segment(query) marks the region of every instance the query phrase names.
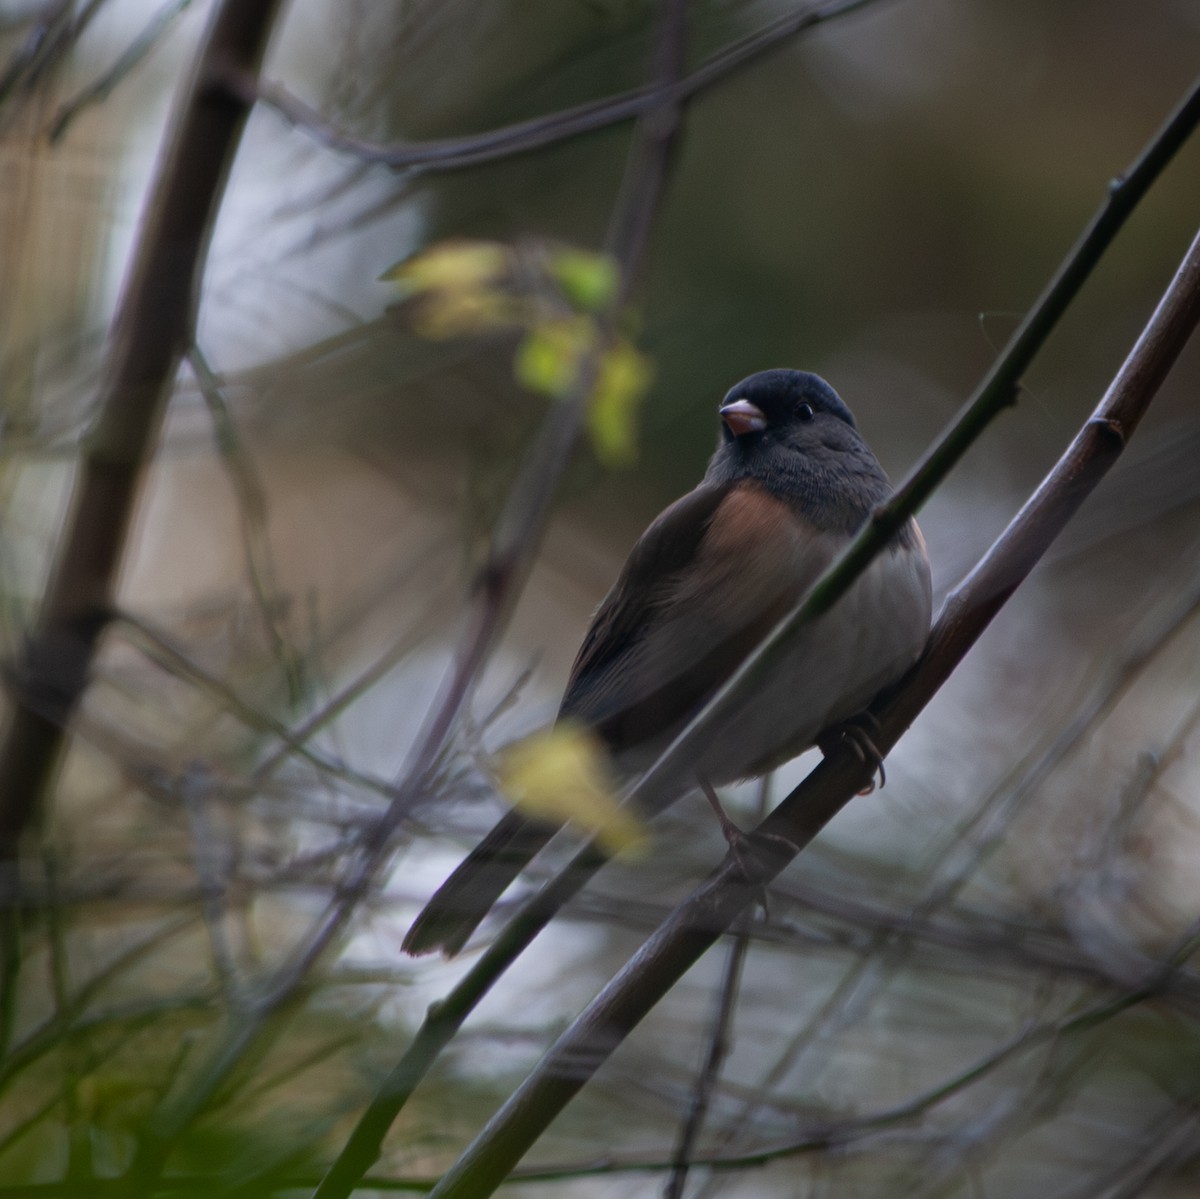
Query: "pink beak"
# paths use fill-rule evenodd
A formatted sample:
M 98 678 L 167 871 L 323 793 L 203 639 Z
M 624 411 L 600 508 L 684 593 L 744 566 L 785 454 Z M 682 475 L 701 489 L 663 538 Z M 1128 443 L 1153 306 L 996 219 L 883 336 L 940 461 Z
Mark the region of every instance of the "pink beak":
M 756 405 L 743 398 L 720 408 L 719 414 L 735 437 L 765 429 L 767 422 L 763 413 Z

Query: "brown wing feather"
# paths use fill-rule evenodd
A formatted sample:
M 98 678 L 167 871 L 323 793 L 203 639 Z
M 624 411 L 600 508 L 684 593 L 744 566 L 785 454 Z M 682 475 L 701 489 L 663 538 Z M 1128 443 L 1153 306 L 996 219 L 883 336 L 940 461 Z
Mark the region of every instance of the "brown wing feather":
M 672 580 L 694 559 L 727 488 L 702 484 L 664 510 L 636 543 L 614 586 L 602 602 L 576 656 L 558 715 L 588 718 L 584 709 L 591 685 L 648 630 L 659 604 L 667 597 Z
M 755 647 L 829 561 L 833 551 L 829 539 L 810 529 L 783 503 L 755 485 L 735 489 L 702 488 L 665 513 L 639 543 L 619 581 L 602 606 L 577 661 L 560 713 L 592 725 L 615 753 L 646 749 L 629 760 L 634 767 L 665 743 Z
M 818 574 L 833 552 L 820 538 L 802 530 L 786 507 L 757 488 L 742 488 L 732 498 L 727 487 L 703 485 L 668 508 L 640 538 L 614 587 L 599 608 L 575 662 L 559 714 L 592 723 L 614 753 L 661 743 L 707 698 L 788 609 L 799 591 Z M 536 822 L 517 810 L 509 813 L 437 891 L 405 939 L 404 947 L 409 953 L 457 952 L 500 895 L 556 831 L 555 825 Z M 652 812 L 675 797 L 670 787 L 657 797 L 643 797 Z M 633 668 L 626 654 L 640 644 L 637 657 L 654 663 L 649 671 Z M 704 579 L 686 578 L 686 568 L 703 555 Z M 792 536 L 778 537 L 780 522 L 792 526 Z
M 589 683 L 603 674 L 644 633 L 654 614 L 654 602 L 647 607 L 642 597 L 655 594 L 694 558 L 725 492 L 719 487 L 702 485 L 666 509 L 638 540 L 619 578 L 598 611 L 576 659 L 559 715 L 584 715 L 574 710 L 584 699 Z M 557 831 L 557 825 L 532 820 L 516 809 L 508 813 L 438 889 L 406 935 L 402 948 L 414 955 L 440 949 L 448 955 L 456 954 L 502 893 Z

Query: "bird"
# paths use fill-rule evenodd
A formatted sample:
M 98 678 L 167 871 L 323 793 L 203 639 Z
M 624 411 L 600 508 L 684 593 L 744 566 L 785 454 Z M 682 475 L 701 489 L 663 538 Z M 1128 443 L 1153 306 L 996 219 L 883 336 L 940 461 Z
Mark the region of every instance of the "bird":
M 853 414 L 834 389 L 818 375 L 788 368 L 755 372 L 730 389 L 719 405 L 720 441 L 698 486 L 665 509 L 641 535 L 591 622 L 571 671 L 557 717 L 592 729 L 606 749 L 619 778 L 632 779 L 649 767 L 705 703 L 807 591 L 892 491 L 888 477 L 858 430 Z M 731 710 L 691 761 L 659 773 L 638 801 L 640 814 L 652 816 L 689 790 L 761 776 L 841 729 L 915 662 L 927 640 L 931 614 L 930 569 L 924 538 L 911 517 L 833 607 L 802 629 L 753 695 Z M 457 954 L 502 894 L 560 828 L 514 808 L 505 815 L 429 900 L 402 941 L 405 952 Z

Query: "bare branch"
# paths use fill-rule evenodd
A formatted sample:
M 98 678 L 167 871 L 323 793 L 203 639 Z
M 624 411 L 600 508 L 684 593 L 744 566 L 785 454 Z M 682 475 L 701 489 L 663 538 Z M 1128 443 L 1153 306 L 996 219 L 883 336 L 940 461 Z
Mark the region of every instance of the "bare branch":
M 267 508 L 266 491 L 256 465 L 241 440 L 221 381 L 212 370 L 199 346 L 192 345 L 188 359 L 212 419 L 217 449 L 225 465 L 238 502 L 239 520 L 246 570 L 273 653 L 282 670 L 290 701 L 297 704 L 304 689 L 304 667 L 301 657 L 289 640 L 282 616 L 285 604 L 278 584 L 267 528 Z
M 84 1016 L 94 999 L 112 982 L 171 938 L 194 927 L 196 920 L 196 913 L 189 912 L 182 916 L 166 922 L 124 950 L 75 990 L 68 1003 L 26 1032 L 22 1039 L 11 1046 L 0 1063 L 0 1095 L 4 1092 L 15 1077 L 31 1063 L 56 1046 L 70 1029 L 86 1022 Z M 152 1004 L 164 1003 L 162 999 L 153 999 Z
M 77 116 L 89 106 L 104 101 L 155 47 L 175 19 L 191 4 L 191 0 L 169 0 L 151 19 L 143 30 L 127 47 L 107 71 L 82 89 L 62 105 L 52 121 L 48 135 L 52 143 L 60 139 Z
M 241 982 L 226 927 L 229 865 L 210 816 L 208 788 L 200 768 L 193 766 L 182 780 L 180 790 L 190 826 L 192 859 L 200 890 L 202 912 L 208 935 L 214 968 L 226 1002 L 235 1009 L 240 1002 Z
M 370 793 L 390 799 L 394 798 L 396 791 L 386 780 L 358 771 L 341 761 L 327 756 L 310 747 L 306 742 L 311 734 L 304 730 L 300 736 L 293 736 L 287 726 L 242 698 L 230 685 L 193 660 L 163 631 L 157 628 L 148 620 L 126 611 L 116 611 L 112 617 L 120 622 L 119 628 L 135 634 L 131 641 L 152 659 L 164 663 L 171 671 L 191 681 L 214 697 L 222 707 L 251 729 L 269 733 L 281 742 L 289 752 L 306 761 L 323 774 Z
M 845 1002 L 853 994 L 860 1006 L 873 983 L 882 986 L 884 954 L 889 973 L 915 938 L 947 935 L 929 924 L 937 912 L 951 905 L 988 855 L 998 847 L 1017 814 L 1030 802 L 1047 779 L 1158 657 L 1168 650 L 1179 633 L 1200 613 L 1199 587 L 1175 603 L 1099 681 L 1069 707 L 1069 722 L 1012 769 L 984 798 L 947 847 L 930 862 L 926 871 L 932 883 L 926 895 L 901 919 L 878 917 L 875 937 L 868 951 L 853 963 L 815 1015 L 794 1036 L 760 1080 L 758 1090 L 767 1094 L 783 1076 L 794 1070 L 812 1045 L 824 1042 L 850 1017 Z M 988 955 L 1032 950 L 1027 938 L 995 934 L 985 940 Z M 1103 964 L 1087 959 L 1069 965 L 1060 952 L 1055 959 L 1059 968 L 1081 970 L 1101 982 L 1127 984 L 1129 980 L 1102 974 Z M 737 1115 L 725 1133 L 730 1140 L 753 1116 L 755 1105 L 749 1102 Z M 831 901 L 788 883 L 785 893 L 803 895 L 802 902 L 821 904 L 829 911 Z M 852 901 L 838 900 L 837 905 L 848 911 L 854 907 Z M 983 949 L 983 943 L 976 939 L 975 949 Z
M 694 1090 L 673 1157 L 670 1177 L 664 1192 L 664 1199 L 682 1199 L 689 1170 L 695 1161 L 696 1148 L 720 1069 L 730 1049 L 730 1035 L 741 974 L 749 946 L 749 939 L 743 934 L 738 934 L 730 945 L 713 1021 L 708 1053 Z
M 37 78 L 64 53 L 76 36 L 81 18 L 71 21 L 71 0 L 48 0 L 39 14 L 30 21 L 30 28 L 24 39 L 0 74 L 0 106 L 9 100 L 20 87 Z M 98 6 L 96 0 L 92 0 L 83 17 L 90 20 Z
M 1068 1199 L 1134 1199 L 1145 1194 L 1148 1187 L 1154 1180 L 1194 1162 L 1197 1156 L 1197 1134 L 1200 1129 L 1200 1114 L 1194 1104 L 1188 1104 L 1158 1123 L 1149 1136 L 1139 1142 L 1136 1152 L 1102 1189 L 1097 1190 L 1094 1182 L 1076 1190 Z
M 256 69 L 270 32 L 278 0 L 227 0 L 217 8 L 198 65 L 158 170 L 132 264 L 116 316 L 99 399 L 99 418 L 82 462 L 67 523 L 35 627 L 13 671 L 11 686 L 16 708 L 0 747 L 0 856 L 14 861 L 21 835 L 46 798 L 64 742 L 65 729 L 87 685 L 99 638 L 106 624 L 142 472 L 157 438 L 168 392 L 183 351 L 191 339 L 196 301 L 213 220 L 249 107 L 212 88 L 211 77 L 217 63 L 233 61 L 246 70 Z
M 247 104 L 258 100 L 327 148 L 367 162 L 426 173 L 460 169 L 539 149 L 618 123 L 641 118 L 661 109 L 676 108 L 789 40 L 817 26 L 878 4 L 881 0 L 834 0 L 818 7 L 787 14 L 754 33 L 733 42 L 703 62 L 694 72 L 667 84 L 658 79 L 647 86 L 479 134 L 422 143 L 374 143 L 334 128 L 313 108 L 281 87 L 258 79 L 246 72 L 230 69 L 221 76 L 225 86 Z
M 721 1068 L 729 1052 L 731 1032 L 742 972 L 750 944 L 750 939 L 744 927 L 736 931 L 730 945 L 714 1014 L 707 1055 L 694 1087 L 686 1116 L 681 1127 L 670 1176 L 664 1191 L 664 1199 L 682 1199 L 684 1188 Z M 769 807 L 770 775 L 759 783 L 758 820 L 762 819 Z
M 753 835 L 754 857 L 729 855 L 721 867 L 681 905 L 565 1032 L 431 1193 L 438 1199 L 479 1199 L 493 1192 L 551 1121 L 647 1013 L 754 900 L 762 886 L 779 873 L 867 781 L 873 768 L 844 748 L 825 760 L 772 812 Z M 1200 318 L 1200 236 L 1095 413 L 1035 493 L 970 575 L 950 596 L 935 625 L 926 653 L 892 695 L 872 707 L 881 727 L 876 744 L 886 753 L 941 685 L 1120 454 Z

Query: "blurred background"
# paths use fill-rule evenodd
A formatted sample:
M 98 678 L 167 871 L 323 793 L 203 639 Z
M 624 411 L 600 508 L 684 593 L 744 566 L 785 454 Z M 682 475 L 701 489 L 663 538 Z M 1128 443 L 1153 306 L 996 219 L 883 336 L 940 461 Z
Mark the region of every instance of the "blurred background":
M 383 809 L 464 632 L 473 570 L 548 402 L 514 382 L 511 337 L 421 339 L 380 277 L 394 262 L 448 236 L 602 245 L 630 145 L 629 123 L 455 173 L 397 172 L 328 151 L 263 105 L 252 115 L 212 240 L 196 341 L 220 389 L 182 367 L 122 578 L 121 604 L 45 824 L 17 970 L 1 1004 L 0 1192 L 72 1194 L 125 1168 L 142 1132 L 245 1015 L 248 996 L 307 934 L 336 880 L 347 838 Z M 684 1192 L 690 1196 L 1183 1196 L 1197 1188 L 1200 978 L 1190 958 L 1200 919 L 1200 626 L 1200 348 L 1188 348 L 1125 457 L 889 759 L 887 788 L 855 800 L 783 877 L 749 932 L 725 1060 Z M 398 945 L 418 907 L 498 813 L 489 753 L 551 719 L 586 622 L 647 521 L 703 474 L 725 389 L 753 370 L 786 365 L 820 372 L 841 392 L 894 480 L 902 477 L 966 398 L 1119 174 L 1184 95 L 1200 64 L 1200 8 L 1187 0 L 888 0 L 791 41 L 693 99 L 635 292 L 639 344 L 656 369 L 640 413 L 636 465 L 610 471 L 582 444 L 569 469 L 530 581 L 443 763 L 440 787 L 402 828 L 388 878 L 173 1147 L 176 1187 L 207 1193 L 305 1193 L 433 1002 L 473 961 L 407 960 Z M 212 6 L 135 0 L 63 5 L 0 2 L 0 368 L 2 372 L 0 634 L 10 657 L 36 609 L 93 405 L 106 336 L 157 151 Z M 655 7 L 641 0 L 293 1 L 281 14 L 265 74 L 362 139 L 432 139 L 484 130 L 640 85 L 647 78 Z M 483 1003 L 399 1118 L 371 1178 L 381 1187 L 436 1178 L 588 999 L 725 850 L 703 800 L 686 800 L 655 824 L 650 854 L 608 867 Z M 1098 401 L 1197 230 L 1200 145 L 1189 143 L 1137 211 L 1003 414 L 922 513 L 938 603 L 1001 530 Z M 730 947 L 719 945 L 651 1016 L 531 1153 L 511 1195 L 659 1195 L 711 1040 Z M 698 0 L 690 6 L 689 64 L 798 6 L 780 2 Z M 70 11 L 78 36 L 39 70 L 26 61 L 50 10 Z M 763 797 L 749 785 L 729 805 L 746 825 Z M 814 764 L 809 754 L 769 784 L 779 797 Z

